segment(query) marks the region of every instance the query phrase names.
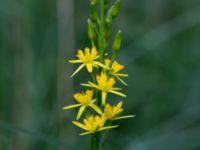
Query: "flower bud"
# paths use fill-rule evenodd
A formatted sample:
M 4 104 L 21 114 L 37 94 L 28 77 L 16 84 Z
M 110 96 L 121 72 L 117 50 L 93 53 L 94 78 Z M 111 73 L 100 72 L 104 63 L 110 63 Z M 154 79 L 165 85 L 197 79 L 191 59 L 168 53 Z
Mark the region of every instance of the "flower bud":
M 96 5 L 94 2 L 91 2 L 90 5 L 90 16 L 92 20 L 92 21 L 96 22 L 97 18 L 97 14 Z
M 112 49 L 117 52 L 118 51 L 120 50 L 121 46 L 122 37 L 122 33 L 121 30 L 119 30 L 116 35 L 114 39 L 114 40 L 113 44 Z
M 106 19 L 106 24 L 105 33 L 105 37 L 107 41 L 109 40 L 111 35 L 111 31 L 112 21 L 110 19 Z
M 110 20 L 108 21 L 112 23 L 113 19 L 112 15 L 111 10 L 112 7 L 111 7 L 108 13 L 106 21 L 108 20 Z
M 118 15 L 120 8 L 120 0 L 116 0 L 116 1 L 113 6 L 112 6 L 110 11 L 112 16 L 112 18 L 114 18 Z
M 90 19 L 89 18 L 87 23 L 88 27 L 88 37 L 92 40 L 94 40 L 96 36 L 95 30 L 94 27 L 95 29 L 94 25 Z

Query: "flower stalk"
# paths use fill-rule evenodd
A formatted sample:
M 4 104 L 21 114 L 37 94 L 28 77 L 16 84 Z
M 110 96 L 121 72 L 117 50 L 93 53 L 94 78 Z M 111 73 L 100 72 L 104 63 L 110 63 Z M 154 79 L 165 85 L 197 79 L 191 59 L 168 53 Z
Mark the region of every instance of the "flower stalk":
M 99 41 L 98 45 L 99 43 L 100 58 L 100 62 L 104 61 L 103 60 L 104 48 L 105 41 L 104 34 L 104 22 L 105 18 L 104 20 L 105 16 L 104 18 L 105 10 L 105 5 L 104 0 L 100 0 L 100 19 L 99 26 L 100 32 L 99 37 Z
M 116 82 L 119 81 L 123 85 L 127 86 L 128 85 L 122 78 L 128 77 L 128 74 L 121 72 L 125 67 L 116 61 L 117 53 L 121 48 L 122 34 L 121 30 L 118 30 L 113 40 L 113 44 L 110 44 L 110 40 L 112 31 L 112 24 L 114 20 L 117 16 L 119 12 L 120 8 L 120 0 L 116 0 L 110 7 L 110 0 L 90 0 L 90 17 L 87 22 L 88 37 L 91 42 L 91 48 L 87 47 L 83 50 L 79 49 L 76 54 L 77 59 L 69 60 L 70 63 L 75 64 L 80 64 L 71 76 L 72 77 L 78 74 L 81 70 L 86 69 L 88 73 L 92 80 L 85 83 L 81 83 L 82 87 L 88 89 L 84 92 L 78 92 L 74 94 L 74 98 L 78 103 L 63 107 L 64 110 L 74 109 L 78 109 L 75 121 L 71 121 L 74 125 L 84 130 L 80 135 L 83 136 L 87 135 L 91 135 L 91 150 L 103 150 L 103 146 L 106 142 L 107 136 L 109 130 L 119 127 L 115 124 L 115 120 L 131 118 L 135 116 L 131 115 L 122 115 L 123 110 L 123 102 L 121 101 L 115 105 L 111 105 L 110 102 L 111 101 L 108 96 L 111 94 L 125 98 L 127 95 L 122 92 L 123 88 L 115 87 Z M 109 47 L 112 51 L 108 52 Z M 99 4 L 100 10 L 97 9 Z M 107 55 L 107 51 L 111 56 Z

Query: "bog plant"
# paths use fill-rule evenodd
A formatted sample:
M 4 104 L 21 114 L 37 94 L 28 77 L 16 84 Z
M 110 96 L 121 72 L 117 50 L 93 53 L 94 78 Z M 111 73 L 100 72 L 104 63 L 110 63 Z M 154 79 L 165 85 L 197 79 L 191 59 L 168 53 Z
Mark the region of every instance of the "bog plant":
M 73 96 L 77 103 L 63 107 L 64 110 L 75 108 L 78 109 L 76 119 L 72 123 L 76 126 L 82 129 L 84 131 L 79 135 L 91 135 L 91 150 L 102 150 L 104 145 L 106 141 L 106 135 L 110 129 L 117 128 L 118 126 L 115 122 L 115 120 L 124 119 L 134 117 L 133 115 L 122 115 L 123 110 L 123 102 L 121 101 L 114 105 L 109 104 L 111 101 L 116 102 L 116 100 L 108 99 L 108 94 L 113 94 L 122 98 L 126 97 L 125 93 L 120 92 L 124 89 L 120 87 L 115 87 L 116 82 L 119 81 L 123 86 L 127 86 L 127 83 L 122 79 L 129 76 L 123 72 L 124 66 L 119 63 L 116 59 L 117 54 L 121 47 L 122 35 L 121 29 L 118 31 L 114 37 L 113 41 L 111 45 L 110 44 L 112 29 L 112 24 L 114 20 L 117 16 L 119 12 L 120 8 L 120 0 L 116 0 L 112 5 L 110 0 L 90 0 L 90 17 L 87 22 L 88 32 L 88 36 L 91 42 L 91 46 L 85 48 L 84 50 L 80 49 L 78 50 L 76 55 L 77 59 L 68 61 L 73 64 L 78 64 L 77 68 L 71 76 L 72 77 L 85 68 L 92 79 L 86 83 L 81 83 L 82 87 L 89 88 L 84 91 L 75 93 Z

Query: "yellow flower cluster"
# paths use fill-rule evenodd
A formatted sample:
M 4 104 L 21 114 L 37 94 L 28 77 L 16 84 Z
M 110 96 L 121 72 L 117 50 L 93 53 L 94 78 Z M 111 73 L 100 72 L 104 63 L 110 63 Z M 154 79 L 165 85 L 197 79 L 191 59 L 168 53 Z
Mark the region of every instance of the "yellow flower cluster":
M 81 83 L 82 86 L 90 88 L 84 92 L 80 93 L 74 93 L 74 99 L 79 103 L 63 107 L 64 110 L 75 108 L 79 108 L 76 119 L 77 120 L 72 123 L 86 131 L 79 135 L 85 135 L 110 129 L 118 127 L 118 125 L 113 125 L 111 124 L 107 125 L 107 121 L 113 122 L 114 120 L 123 119 L 127 118 L 134 117 L 133 115 L 121 116 L 123 110 L 122 106 L 123 104 L 121 100 L 117 105 L 111 105 L 107 102 L 107 98 L 108 92 L 122 97 L 126 97 L 126 95 L 119 91 L 123 89 L 114 86 L 117 78 L 122 84 L 127 85 L 120 77 L 126 77 L 129 75 L 119 72 L 124 69 L 124 66 L 120 64 L 115 60 L 111 60 L 107 58 L 101 62 L 99 58 L 100 57 L 95 46 L 90 50 L 89 48 L 85 48 L 85 50 L 78 50 L 77 55 L 76 55 L 78 59 L 68 61 L 71 63 L 79 63 L 79 66 L 71 76 L 73 77 L 75 75 L 82 69 L 86 67 L 87 71 L 93 76 L 95 67 L 99 73 L 96 76 L 96 78 L 92 77 L 92 81 L 88 81 L 88 83 Z M 83 119 L 83 123 L 79 122 L 78 121 L 85 112 L 87 118 Z M 96 113 L 96 115 L 93 114 Z

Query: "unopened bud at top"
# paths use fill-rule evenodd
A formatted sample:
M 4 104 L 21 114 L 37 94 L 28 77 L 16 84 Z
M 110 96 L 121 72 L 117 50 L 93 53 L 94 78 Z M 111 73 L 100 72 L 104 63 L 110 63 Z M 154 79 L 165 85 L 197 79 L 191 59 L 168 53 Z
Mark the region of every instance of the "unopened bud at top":
M 116 0 L 116 1 L 113 6 L 112 6 L 110 11 L 113 18 L 115 18 L 118 14 L 120 10 L 120 0 Z

